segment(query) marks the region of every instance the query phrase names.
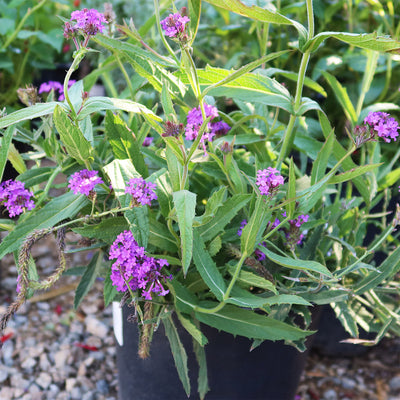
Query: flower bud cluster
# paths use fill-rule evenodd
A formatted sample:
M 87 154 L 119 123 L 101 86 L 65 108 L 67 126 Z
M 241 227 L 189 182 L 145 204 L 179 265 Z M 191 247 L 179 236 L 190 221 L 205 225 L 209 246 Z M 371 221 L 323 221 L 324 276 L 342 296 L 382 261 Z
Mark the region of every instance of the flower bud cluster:
M 180 42 L 185 43 L 188 41 L 188 36 L 185 32 L 186 24 L 191 20 L 186 16 L 179 13 L 170 14 L 170 15 L 160 22 L 163 30 L 164 30 L 166 36 L 171 38 L 178 39 Z
M 277 191 L 280 185 L 284 184 L 284 178 L 280 175 L 278 170 L 269 166 L 267 169 L 259 170 L 257 172 L 257 176 L 256 183 L 259 188 L 261 195 L 273 196 Z

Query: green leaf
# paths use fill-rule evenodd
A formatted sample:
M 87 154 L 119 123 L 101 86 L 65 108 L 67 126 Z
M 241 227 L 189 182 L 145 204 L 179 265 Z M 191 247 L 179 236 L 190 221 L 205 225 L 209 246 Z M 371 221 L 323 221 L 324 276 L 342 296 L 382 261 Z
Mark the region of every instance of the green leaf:
M 332 278 L 332 273 L 323 265 L 315 261 L 310 260 L 306 260 L 294 259 L 289 257 L 285 257 L 272 252 L 263 246 L 259 248 L 269 259 L 277 264 L 291 269 L 312 271 Z
M 238 0 L 205 0 L 209 3 L 215 6 L 231 11 L 240 15 L 245 16 L 254 20 L 268 23 L 279 24 L 291 25 L 295 27 L 299 33 L 301 39 L 305 42 L 307 35 L 307 31 L 305 27 L 296 21 L 290 19 L 278 13 L 275 7 L 270 3 L 269 3 L 262 8 L 254 5 L 250 7 L 244 4 Z
M 397 247 L 395 251 L 389 255 L 376 271 L 372 271 L 359 282 L 354 286 L 354 294 L 358 295 L 375 288 L 380 284 L 387 278 L 392 278 L 400 269 L 400 247 Z
M 34 210 L 27 216 L 23 223 L 16 226 L 14 230 L 9 233 L 4 239 L 0 245 L 0 259 L 6 254 L 17 250 L 22 244 L 25 238 L 35 230 L 53 227 L 62 220 L 74 217 L 83 207 L 90 204 L 85 195 L 75 195 L 71 192 L 68 192 L 48 202 L 42 209 Z
M 245 74 L 253 70 L 259 66 L 267 62 L 279 57 L 284 54 L 288 54 L 289 50 L 282 51 L 269 54 L 261 58 L 243 66 L 239 70 L 231 72 L 221 80 L 209 86 L 203 90 L 202 95 L 203 97 L 208 94 L 211 90 L 220 86 L 223 86 L 229 83 L 234 81 Z M 209 66 L 205 69 L 213 72 L 213 69 L 215 73 L 219 73 L 226 70 L 221 70 L 215 69 Z
M 178 192 L 181 188 L 181 183 L 183 179 L 184 173 L 183 166 L 179 161 L 176 155 L 171 146 L 170 147 L 168 142 L 165 151 L 168 168 L 169 176 L 173 191 Z
M 5 35 L 9 32 L 10 32 L 14 31 L 15 27 L 15 21 L 14 19 L 6 18 L 0 18 L 0 35 Z
M 312 185 L 323 179 L 326 169 L 328 165 L 329 158 L 331 154 L 335 137 L 333 130 L 326 140 L 324 144 L 318 154 L 313 165 L 311 175 L 311 185 Z
M 80 164 L 85 164 L 91 157 L 91 151 L 92 149 L 90 143 L 86 139 L 83 134 L 78 127 L 74 125 L 65 112 L 60 106 L 56 106 L 54 113 L 54 122 L 57 129 L 60 135 L 60 138 L 66 149 L 68 154 L 72 157 L 76 159 Z
M 203 224 L 209 221 L 214 217 L 217 210 L 222 206 L 223 206 L 226 199 L 227 189 L 226 187 L 220 187 L 219 189 L 213 192 L 211 196 L 207 201 L 204 214 L 200 217 L 201 221 Z
M 182 383 L 186 393 L 189 398 L 190 394 L 190 381 L 188 373 L 187 359 L 187 355 L 179 337 L 178 332 L 170 315 L 166 318 L 163 318 L 162 321 L 164 325 L 166 335 L 169 341 L 171 350 L 179 377 Z
M 107 110 L 105 120 L 105 128 L 106 134 L 113 151 L 115 157 L 119 159 L 130 159 L 135 168 L 145 179 L 148 175 L 147 167 L 144 161 L 143 155 L 141 154 L 139 146 L 134 133 L 130 130 L 124 121 L 118 115 L 114 115 L 111 111 Z
M 195 39 L 198 29 L 200 21 L 201 11 L 201 0 L 188 0 L 189 11 L 190 27 L 190 39 L 191 39 L 190 43 L 193 43 Z
M 176 115 L 175 112 L 171 98 L 170 92 L 168 89 L 168 83 L 169 82 L 165 81 L 162 87 L 161 96 L 161 102 L 167 121 L 171 118 Z
M 196 194 L 193 193 L 186 190 L 181 190 L 173 193 L 173 201 L 177 216 L 178 224 L 180 232 L 182 266 L 184 275 L 186 275 L 192 259 L 193 243 L 193 221 L 195 216 L 196 198 Z
M 242 232 L 241 239 L 241 250 L 242 254 L 251 255 L 254 251 L 255 246 L 258 244 L 261 239 L 261 235 L 265 228 L 266 223 L 264 223 L 266 207 L 262 194 L 261 196 L 257 196 L 256 203 L 250 219 L 244 228 Z
M 206 250 L 204 243 L 197 229 L 194 229 L 193 239 L 193 259 L 196 267 L 202 278 L 207 285 L 218 300 L 222 300 L 226 290 L 225 282 L 216 265 Z
M 112 98 L 106 97 L 97 96 L 93 96 L 86 100 L 79 115 L 79 118 L 82 119 L 95 112 L 106 110 L 120 110 L 140 114 L 153 120 L 161 122 L 162 118 L 158 117 L 150 110 L 141 104 L 127 99 Z
M 292 99 L 287 89 L 275 80 L 261 74 L 253 73 L 245 73 L 232 81 L 228 78 L 232 75 L 232 71 L 208 66 L 206 68 L 197 70 L 200 86 L 203 92 L 207 90 L 209 95 L 214 96 L 223 96 L 249 102 L 254 102 L 281 108 L 293 114 Z M 179 76 L 184 83 L 189 83 L 188 78 L 183 74 L 179 72 Z M 208 91 L 208 87 L 219 83 L 227 78 L 227 82 L 222 86 L 214 86 Z
M 16 180 L 20 181 L 25 183 L 25 187 L 31 187 L 47 181 L 56 168 L 53 167 L 41 167 L 37 168 L 33 168 L 26 171 L 17 177 Z
M 196 358 L 199 366 L 198 385 L 198 389 L 199 395 L 201 400 L 204 400 L 205 396 L 209 390 L 207 368 L 206 356 L 204 347 L 201 346 L 197 341 L 193 341 L 193 345 Z
M 357 119 L 357 115 L 354 107 L 348 95 L 347 91 L 334 76 L 325 71 L 320 71 L 331 87 L 337 99 L 338 100 L 347 119 L 351 122 L 352 126 L 356 125 Z
M 9 146 L 8 151 L 8 159 L 16 171 L 20 174 L 24 173 L 27 170 L 26 165 L 21 155 L 12 142 Z
M 285 304 L 290 304 L 311 305 L 310 303 L 300 296 L 283 294 L 269 297 L 263 297 L 255 295 L 251 293 L 246 290 L 239 287 L 234 287 L 228 300 L 227 299 L 227 303 L 233 304 L 241 307 L 255 309 L 264 307 L 268 305 Z
M 202 346 L 206 345 L 208 342 L 207 338 L 195 324 L 191 316 L 187 315 L 184 315 L 177 311 L 177 315 L 182 325 L 189 334 Z
M 400 42 L 396 40 L 392 39 L 388 36 L 378 36 L 376 32 L 369 34 L 362 34 L 342 32 L 321 32 L 315 36 L 305 44 L 303 51 L 307 50 L 310 51 L 316 51 L 320 44 L 327 38 L 334 38 L 353 46 L 361 48 L 380 52 L 399 53 L 400 51 Z
M 95 224 L 85 225 L 82 227 L 72 228 L 72 231 L 84 237 L 95 239 L 102 241 L 108 244 L 112 244 L 118 234 L 129 228 L 128 224 L 124 217 L 113 217 L 111 218 L 104 219 L 100 222 Z
M 161 249 L 172 252 L 177 252 L 177 245 L 174 238 L 169 231 L 167 227 L 150 216 L 149 220 L 150 228 L 149 239 L 149 243 L 154 246 Z
M 394 185 L 400 178 L 400 168 L 397 168 L 382 176 L 378 183 L 379 185 L 379 191 L 381 191 L 385 189 Z
M 250 271 L 246 271 L 242 269 L 240 272 L 237 280 L 247 285 L 252 287 L 256 287 L 271 291 L 276 294 L 278 293 L 276 288 L 274 284 L 270 281 Z M 235 272 L 236 268 L 235 266 L 228 265 L 228 272 L 233 276 Z
M 349 306 L 348 303 L 342 302 L 333 304 L 333 308 L 338 319 L 339 319 L 346 331 L 350 333 L 354 337 L 358 337 L 359 335 L 357 324 L 355 320 L 355 316 L 354 313 Z
M 15 129 L 14 129 L 10 127 L 8 128 L 7 128 L 3 135 L 1 139 L 0 156 L 0 181 L 1 183 L 2 179 L 4 171 L 8 156 L 9 148 L 10 147 Z
M 196 296 L 178 281 L 174 278 L 172 281 L 168 281 L 167 284 L 170 290 L 173 295 L 176 309 L 187 314 L 191 314 L 198 302 Z
M 223 231 L 225 227 L 238 213 L 249 201 L 252 195 L 247 194 L 243 195 L 235 195 L 228 199 L 222 207 L 218 208 L 214 218 L 210 221 L 205 224 L 198 227 L 198 231 L 204 241 L 212 240 L 216 236 Z
M 225 331 L 234 335 L 240 335 L 252 339 L 277 340 L 299 340 L 313 333 L 310 331 L 305 331 L 293 326 L 264 315 L 258 314 L 252 311 L 243 309 L 232 305 L 226 305 L 223 309 L 215 313 L 209 314 L 198 312 L 195 313 L 196 318 L 201 322 L 211 326 L 217 329 Z M 210 306 L 216 304 L 210 302 Z
M 330 289 L 325 289 L 325 288 L 320 291 L 316 293 L 306 292 L 307 293 L 302 293 L 298 294 L 306 300 L 314 304 L 321 305 L 333 303 L 346 301 L 349 297 L 349 292 L 344 290 L 336 289 L 338 290 Z
M 146 248 L 148 243 L 149 237 L 149 224 L 148 209 L 145 205 L 141 207 L 135 207 L 131 210 L 125 211 L 124 215 L 126 219 L 129 223 L 129 228 L 133 235 L 139 246 Z
M 0 119 L 0 129 L 5 128 L 9 126 L 26 120 L 30 120 L 36 118 L 53 113 L 54 110 L 57 105 L 61 105 L 63 103 L 53 102 L 46 103 L 39 103 L 32 106 L 21 109 L 1 118 Z
M 295 210 L 296 205 L 296 201 L 294 200 L 296 196 L 296 183 L 295 170 L 294 165 L 293 158 L 290 159 L 289 168 L 289 173 L 288 192 L 287 194 L 288 200 L 293 199 L 293 200 L 288 203 L 287 208 L 287 215 L 291 218 L 293 218 Z
M 105 307 L 106 307 L 115 299 L 119 292 L 117 290 L 115 286 L 114 286 L 110 276 L 111 274 L 111 269 L 110 267 L 104 281 L 104 294 L 103 292 L 104 299 L 104 303 Z
M 343 173 L 341 173 L 329 179 L 328 183 L 331 184 L 335 184 L 352 180 L 357 177 L 366 173 L 367 172 L 372 170 L 378 167 L 384 163 L 380 163 L 378 164 L 369 164 L 354 168 L 347 171 Z
M 89 291 L 92 287 L 96 279 L 99 275 L 100 269 L 102 264 L 102 260 L 103 252 L 99 250 L 92 258 L 86 269 L 86 270 L 79 283 L 75 293 L 74 304 L 75 311 L 79 306 L 84 297 L 88 294 Z

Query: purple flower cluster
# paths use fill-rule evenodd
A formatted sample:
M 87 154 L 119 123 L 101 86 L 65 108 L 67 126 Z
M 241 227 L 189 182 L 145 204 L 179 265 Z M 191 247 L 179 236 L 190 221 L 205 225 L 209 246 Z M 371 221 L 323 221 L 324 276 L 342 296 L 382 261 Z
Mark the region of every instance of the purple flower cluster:
M 162 27 L 165 32 L 165 35 L 172 38 L 180 38 L 184 32 L 186 25 L 190 20 L 187 16 L 183 16 L 179 13 L 174 13 L 176 14 L 171 14 L 166 18 L 160 22 Z
M 95 9 L 84 9 L 79 11 L 73 11 L 71 14 L 71 21 L 75 20 L 76 22 L 72 29 L 75 30 L 79 30 L 84 33 L 85 36 L 95 36 L 98 32 L 102 33 L 106 26 L 102 25 L 107 23 L 105 16 L 101 13 Z
M 134 291 L 141 289 L 142 296 L 147 300 L 153 299 L 151 293 L 158 293 L 158 296 L 164 296 L 170 292 L 164 288 L 161 281 L 168 279 L 172 279 L 172 276 L 167 277 L 161 273 L 162 267 L 170 265 L 165 259 L 156 259 L 146 255 L 144 247 L 139 247 L 131 231 L 125 231 L 118 235 L 110 249 L 109 259 L 116 259 L 111 268 L 111 280 L 118 291 L 124 292 L 128 289 L 128 285 Z
M 364 123 L 369 125 L 372 131 L 389 143 L 392 138 L 395 142 L 399 135 L 398 131 L 400 128 L 397 121 L 387 113 L 383 112 L 370 112 L 366 118 L 364 119 Z
M 60 82 L 56 81 L 49 81 L 41 84 L 38 93 L 40 94 L 44 92 L 49 92 L 53 90 L 59 94 L 58 99 L 58 101 L 62 101 L 65 100 L 63 85 Z M 77 81 L 75 80 L 70 80 L 68 83 L 68 89 Z
M 98 175 L 98 171 L 93 170 L 91 171 L 85 169 L 75 173 L 70 177 L 68 186 L 72 190 L 74 194 L 83 194 L 87 196 L 91 195 L 91 192 L 93 192 L 95 185 L 98 184 L 104 183 L 102 179 Z
M 0 204 L 5 206 L 9 213 L 10 217 L 13 217 L 21 214 L 26 209 L 31 210 L 36 206 L 31 198 L 33 195 L 33 193 L 26 189 L 24 182 L 9 180 L 1 183 L 0 186 Z
M 133 206 L 144 205 L 151 205 L 151 200 L 157 199 L 157 196 L 155 192 L 157 185 L 151 182 L 147 182 L 141 177 L 135 178 L 130 179 L 126 188 L 125 193 L 132 195 L 133 199 Z
M 201 126 L 203 122 L 202 112 L 200 107 L 196 107 L 190 111 L 187 116 L 187 124 L 185 130 L 185 136 L 187 140 L 195 140 L 197 137 Z M 231 128 L 228 124 L 222 121 L 217 122 L 209 122 L 207 128 L 209 129 L 203 133 L 201 140 L 204 148 L 205 141 L 212 141 L 215 136 L 226 135 Z M 211 105 L 204 104 L 204 109 L 206 118 L 211 117 L 210 121 L 219 116 L 217 108 Z
M 284 183 L 284 178 L 280 175 L 278 170 L 269 166 L 267 169 L 259 170 L 257 172 L 257 176 L 256 183 L 258 186 L 261 194 L 264 195 L 271 196 L 275 194 L 279 186 Z
M 266 256 L 261 250 L 257 249 L 254 252 L 254 253 L 256 257 L 259 261 L 263 261 L 266 257 Z M 240 236 L 241 236 L 244 228 L 247 224 L 247 220 L 246 219 L 241 222 L 239 230 L 237 231 L 237 235 Z M 259 242 L 259 246 L 266 246 L 266 243 L 264 242 L 260 243 Z
M 142 144 L 145 147 L 149 147 L 152 143 L 154 139 L 153 137 L 147 136 L 144 140 Z
M 288 231 L 287 229 L 286 233 L 286 237 L 288 246 L 294 251 L 295 245 L 300 245 L 304 238 L 305 234 L 306 233 L 301 231 L 301 226 L 306 222 L 309 220 L 309 215 L 301 215 L 296 218 L 297 219 L 290 220 L 288 221 L 290 226 Z

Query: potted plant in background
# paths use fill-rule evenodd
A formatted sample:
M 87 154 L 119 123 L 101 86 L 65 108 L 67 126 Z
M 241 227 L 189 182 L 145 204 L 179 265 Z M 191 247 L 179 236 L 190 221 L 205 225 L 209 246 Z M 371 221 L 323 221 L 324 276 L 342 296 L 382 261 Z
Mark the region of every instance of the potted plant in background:
M 1 320 L 1 329 L 34 290 L 48 289 L 68 267 L 65 255 L 66 233 L 69 229 L 87 238 L 93 256 L 78 284 L 75 300 L 77 308 L 97 277 L 104 277 L 104 298 L 106 306 L 115 300 L 130 307 L 128 318 L 139 327 L 138 355 L 145 359 L 151 354 L 151 341 L 159 347 L 160 325 L 166 334 L 183 388 L 181 396 L 196 396 L 189 373 L 187 352 L 192 343 L 197 373 L 199 398 L 233 398 L 231 392 L 220 393 L 215 383 L 208 394 L 207 349 L 212 347 L 215 357 L 223 360 L 224 335 L 214 339 L 213 328 L 242 338 L 255 355 L 272 341 L 282 341 L 302 352 L 310 334 L 312 307 L 329 303 L 355 343 L 376 344 L 383 336 L 399 334 L 398 275 L 400 260 L 396 228 L 400 212 L 387 213 L 388 198 L 398 190 L 399 169 L 395 167 L 400 151 L 395 149 L 399 123 L 387 111 L 399 109 L 392 103 L 365 104 L 377 63 L 364 70 L 356 108 L 337 78 L 325 70 L 321 73 L 345 111 L 347 136 L 337 134 L 330 109 L 303 95 L 304 86 L 325 94 L 324 87 L 306 77 L 311 57 L 326 48 L 325 39 L 334 39 L 365 52 L 367 60 L 377 60 L 378 53 L 399 52 L 400 42 L 385 36 L 339 32 L 315 32 L 312 0 L 306 2 L 307 27 L 270 7 L 249 6 L 237 1 L 208 0 L 207 4 L 192 0 L 183 9 L 163 14 L 155 1 L 155 22 L 167 55 L 151 48 L 132 22 L 115 27 L 114 14 L 90 9 L 75 10 L 64 24 L 64 34 L 77 48 L 63 84 L 64 100 L 42 102 L 0 118 L 2 133 L 0 172 L 4 166 L 12 139 L 28 141 L 34 150 L 23 155 L 25 160 L 36 160 L 36 165 L 14 179 L 1 183 L 0 201 L 18 221 L 1 221 L 2 228 L 10 231 L 0 245 L 0 258 L 11 252 L 18 252 L 18 296 Z M 203 7 L 211 5 L 250 18 L 259 34 L 262 56 L 236 70 L 212 67 L 196 68 L 192 53 Z M 175 386 L 156 383 L 166 369 L 163 356 L 152 365 L 151 358 L 138 365 L 151 376 L 154 393 L 145 385 L 128 394 L 121 383 L 122 398 L 167 398 L 170 387 L 175 398 Z M 54 234 L 61 262 L 52 275 L 40 280 L 30 249 L 42 238 Z M 236 383 L 247 389 L 248 398 L 292 398 L 294 389 L 274 388 L 258 376 L 235 376 L 219 386 L 231 390 Z M 87 92 L 101 74 L 119 68 L 128 88 L 121 97 L 89 97 Z M 98 70 L 69 87 L 71 75 L 88 53 L 99 51 L 106 55 Z M 273 51 L 268 43 L 269 27 L 292 27 L 298 41 L 289 48 Z M 291 58 L 295 54 L 301 55 L 296 70 L 266 68 L 276 60 Z M 65 193 L 52 199 L 50 190 L 59 173 L 66 174 Z M 278 73 L 295 83 L 292 94 L 286 86 L 270 76 Z M 358 339 L 358 326 L 376 334 L 373 340 Z M 377 266 L 372 255 L 377 249 L 385 251 L 385 259 Z M 278 370 L 278 358 L 264 360 L 265 368 Z M 369 244 L 365 240 L 368 227 L 374 225 L 376 235 Z M 41 118 L 32 131 L 24 127 L 25 121 Z M 51 159 L 55 167 L 41 167 L 40 160 Z M 370 211 L 383 199 L 383 212 Z M 253 361 L 243 361 L 243 369 L 249 369 Z M 227 361 L 219 368 L 228 370 L 232 361 Z M 131 78 L 125 65 L 129 64 L 134 70 Z M 227 112 L 228 99 L 232 110 Z

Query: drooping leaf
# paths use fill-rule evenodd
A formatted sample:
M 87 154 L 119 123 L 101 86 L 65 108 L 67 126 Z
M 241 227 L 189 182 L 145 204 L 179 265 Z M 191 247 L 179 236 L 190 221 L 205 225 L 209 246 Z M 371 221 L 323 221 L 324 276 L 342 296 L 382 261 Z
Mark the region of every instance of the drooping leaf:
M 348 181 L 353 179 L 370 171 L 378 167 L 384 163 L 380 163 L 378 164 L 369 164 L 358 167 L 347 171 L 336 175 L 330 179 L 328 183 L 331 184 L 335 184 Z
M 250 286 L 260 288 L 271 291 L 276 294 L 278 293 L 276 288 L 274 284 L 270 281 L 250 271 L 247 271 L 242 269 L 239 274 L 238 278 L 238 282 L 242 282 Z M 234 266 L 228 265 L 228 272 L 233 275 L 236 269 Z
M 200 400 L 204 400 L 205 396 L 210 389 L 208 383 L 207 364 L 206 360 L 206 356 L 204 347 L 199 344 L 198 342 L 193 340 L 193 344 L 195 356 L 199 366 L 198 385 L 198 391 L 200 398 Z
M 103 252 L 99 250 L 92 258 L 90 262 L 86 268 L 86 270 L 79 283 L 75 293 L 74 304 L 74 308 L 77 309 L 83 299 L 88 293 L 92 287 L 96 279 L 99 275 L 100 269 L 101 268 Z
M 177 312 L 177 315 L 182 325 L 185 329 L 192 337 L 192 338 L 196 341 L 202 346 L 206 345 L 208 342 L 207 338 L 205 336 L 201 331 L 195 324 L 193 320 L 189 315 L 185 314 L 186 315 L 179 313 L 181 312 Z
M 188 397 L 190 396 L 190 381 L 188 373 L 187 356 L 186 352 L 181 341 L 176 327 L 170 315 L 166 318 L 163 318 L 162 321 L 164 325 L 166 335 L 168 339 L 175 364 L 179 377 L 183 385 L 185 391 Z

